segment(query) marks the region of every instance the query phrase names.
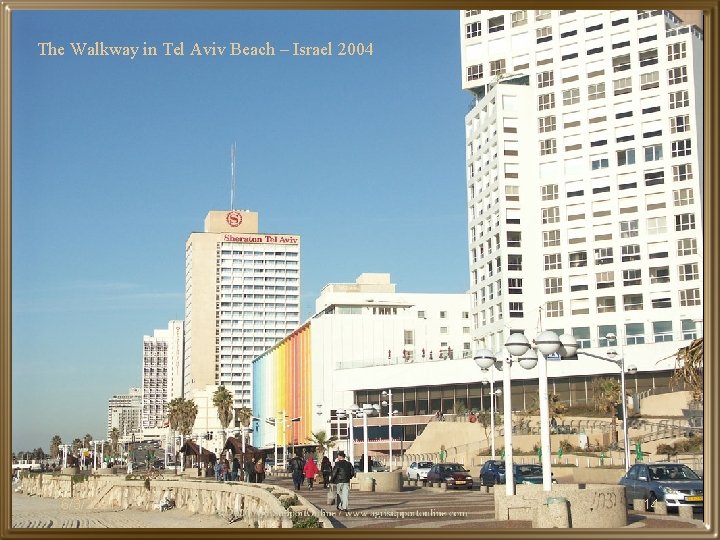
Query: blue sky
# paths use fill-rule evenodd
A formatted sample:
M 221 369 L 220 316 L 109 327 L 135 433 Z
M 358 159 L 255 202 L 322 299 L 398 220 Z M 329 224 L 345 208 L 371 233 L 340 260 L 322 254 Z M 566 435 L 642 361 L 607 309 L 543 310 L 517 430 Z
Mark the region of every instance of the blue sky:
M 458 11 L 26 12 L 13 14 L 13 233 L 13 367 L 13 450 L 48 448 L 51 436 L 58 433 L 66 443 L 86 433 L 104 437 L 108 398 L 140 384 L 142 337 L 184 316 L 184 245 L 191 231 L 201 231 L 207 211 L 230 207 L 230 145 L 238 142 L 235 207 L 259 212 L 261 232 L 301 234 L 302 320 L 311 315 L 319 292 L 328 282 L 352 282 L 361 272 L 389 272 L 399 292 L 464 292 L 468 285 L 463 119 L 472 98 L 461 89 Z M 273 57 L 189 56 L 192 43 L 262 45 L 269 41 L 279 50 L 297 42 L 310 45 L 345 42 L 373 44 L 373 56 L 295 57 L 280 53 Z M 159 47 L 158 57 L 74 56 L 70 42 Z M 39 41 L 65 47 L 65 56 L 40 56 Z M 185 43 L 185 56 L 165 56 L 162 42 Z

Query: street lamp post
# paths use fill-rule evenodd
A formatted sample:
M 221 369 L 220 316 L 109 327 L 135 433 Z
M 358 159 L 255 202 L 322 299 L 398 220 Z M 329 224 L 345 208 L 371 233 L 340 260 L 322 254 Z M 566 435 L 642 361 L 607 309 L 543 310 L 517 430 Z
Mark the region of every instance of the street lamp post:
M 480 368 L 485 372 L 489 371 L 492 377 L 488 380 L 486 379 L 482 381 L 482 384 L 490 384 L 490 408 L 491 416 L 490 420 L 491 428 L 491 453 L 492 459 L 495 459 L 496 452 L 495 447 L 495 420 L 496 410 L 495 401 L 496 395 L 501 395 L 502 391 L 499 387 L 496 391 L 494 388 L 494 369 L 492 368 Z
M 353 427 L 352 423 L 353 413 L 353 408 L 351 407 L 347 409 L 337 409 L 336 413 L 338 420 L 338 438 L 340 438 L 340 425 L 339 421 L 345 419 L 347 422 L 347 430 L 348 434 L 347 443 L 347 454 L 349 457 L 351 463 L 354 464 L 354 450 Z
M 393 455 L 392 448 L 393 441 L 392 434 L 392 418 L 393 414 L 397 414 L 397 411 L 393 411 L 392 404 L 392 392 L 390 388 L 389 390 L 381 392 L 381 396 L 386 397 L 387 401 L 382 403 L 383 405 L 387 404 L 388 408 L 388 416 L 389 438 L 389 470 L 391 473 L 393 469 L 392 460 Z
M 519 357 L 519 364 L 526 369 L 531 369 L 539 363 L 539 388 L 541 435 L 541 460 L 543 472 L 543 491 L 551 491 L 552 487 L 551 465 L 550 422 L 548 394 L 547 367 L 547 356 L 557 353 L 565 357 L 574 355 L 577 349 L 577 343 L 574 337 L 570 335 L 559 336 L 551 331 L 546 331 L 539 334 L 534 341 L 536 348 L 532 349 L 526 337 L 522 334 L 515 333 L 510 335 L 506 343 L 506 347 L 511 354 Z M 508 467 L 506 464 L 506 479 Z

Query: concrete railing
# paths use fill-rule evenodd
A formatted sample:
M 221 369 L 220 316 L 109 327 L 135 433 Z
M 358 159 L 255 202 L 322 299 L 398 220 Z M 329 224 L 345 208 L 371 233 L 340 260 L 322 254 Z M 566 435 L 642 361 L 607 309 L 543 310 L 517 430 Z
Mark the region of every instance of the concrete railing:
M 317 516 L 323 527 L 332 528 L 332 524 L 318 509 L 301 497 L 282 487 L 262 484 L 250 484 L 242 482 L 229 482 L 219 483 L 200 480 L 171 479 L 167 480 L 150 480 L 149 490 L 143 480 L 125 480 L 124 476 L 91 476 L 83 481 L 76 481 L 69 475 L 36 474 L 22 478 L 22 488 L 25 493 L 53 498 L 74 498 L 88 500 L 90 508 L 103 508 L 115 510 L 123 510 L 131 507 L 149 511 L 158 508 L 159 502 L 166 498 L 174 500 L 175 506 L 195 513 L 238 518 L 251 527 L 274 528 L 292 528 L 292 513 L 284 508 L 283 501 L 296 496 L 311 515 Z

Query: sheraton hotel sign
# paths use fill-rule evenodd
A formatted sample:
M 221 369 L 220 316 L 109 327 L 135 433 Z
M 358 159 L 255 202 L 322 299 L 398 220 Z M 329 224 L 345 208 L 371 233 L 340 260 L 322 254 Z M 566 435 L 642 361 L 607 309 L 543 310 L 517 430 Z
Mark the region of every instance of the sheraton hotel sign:
M 229 242 L 249 243 L 266 244 L 286 244 L 295 245 L 299 244 L 299 236 L 279 235 L 268 234 L 260 235 L 237 235 L 228 233 L 224 235 L 224 241 Z

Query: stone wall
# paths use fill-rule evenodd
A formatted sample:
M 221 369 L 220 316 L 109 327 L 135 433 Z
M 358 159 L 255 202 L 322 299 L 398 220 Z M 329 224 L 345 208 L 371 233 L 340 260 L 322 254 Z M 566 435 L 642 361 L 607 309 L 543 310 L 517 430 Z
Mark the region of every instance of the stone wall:
M 150 511 L 157 510 L 159 502 L 165 498 L 174 499 L 176 507 L 196 513 L 228 517 L 232 515 L 240 517 L 251 527 L 272 528 L 292 528 L 292 516 L 283 505 L 283 501 L 293 497 L 293 493 L 282 487 L 262 484 L 230 483 L 220 483 L 181 479 L 155 480 L 150 481 L 150 489 L 146 489 L 144 480 L 127 480 L 122 476 L 89 476 L 86 480 L 73 482 L 73 477 L 65 475 L 35 474 L 22 479 L 22 489 L 26 494 L 54 498 L 73 498 L 90 500 L 89 508 L 120 510 L 132 508 Z M 298 497 L 302 506 L 312 515 L 318 517 L 323 527 L 332 528 L 332 523 L 304 498 Z

